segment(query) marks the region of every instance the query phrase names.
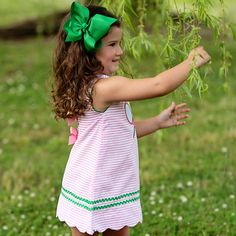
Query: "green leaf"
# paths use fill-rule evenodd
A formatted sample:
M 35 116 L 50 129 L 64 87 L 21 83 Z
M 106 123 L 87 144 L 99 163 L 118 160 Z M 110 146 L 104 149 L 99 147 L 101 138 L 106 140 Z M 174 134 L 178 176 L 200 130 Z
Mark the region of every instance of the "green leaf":
M 236 42 L 236 24 L 235 23 L 231 23 L 230 22 L 229 27 L 231 30 L 233 37 L 233 38 Z

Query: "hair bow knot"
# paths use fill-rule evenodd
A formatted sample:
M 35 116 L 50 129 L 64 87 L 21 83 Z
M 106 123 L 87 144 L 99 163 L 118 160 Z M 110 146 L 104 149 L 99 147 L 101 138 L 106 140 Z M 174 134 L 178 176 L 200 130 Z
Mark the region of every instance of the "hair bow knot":
M 64 24 L 64 29 L 67 35 L 65 41 L 66 42 L 72 42 L 81 40 L 83 37 L 85 49 L 89 52 L 93 51 L 101 47 L 101 38 L 104 37 L 109 30 L 112 24 L 116 22 L 117 18 L 109 17 L 99 14 L 97 14 L 90 18 L 89 17 L 89 9 L 74 1 L 71 6 L 70 17 Z

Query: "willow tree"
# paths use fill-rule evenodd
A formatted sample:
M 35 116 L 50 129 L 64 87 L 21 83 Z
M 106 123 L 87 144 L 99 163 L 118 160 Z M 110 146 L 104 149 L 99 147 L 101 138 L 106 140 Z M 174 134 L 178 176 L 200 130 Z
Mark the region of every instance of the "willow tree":
M 236 41 L 235 24 L 226 22 L 224 0 L 219 0 L 215 1 L 211 0 L 196 0 L 188 1 L 188 4 L 182 3 L 183 7 L 178 7 L 176 0 L 107 0 L 97 1 L 93 1 L 86 1 L 86 4 L 99 4 L 106 7 L 114 13 L 122 18 L 124 29 L 124 49 L 135 58 L 139 59 L 143 56 L 149 53 L 155 54 L 161 57 L 161 64 L 162 69 L 168 68 L 185 59 L 190 51 L 201 43 L 203 29 L 212 35 L 213 40 L 218 49 L 221 56 L 221 65 L 219 69 L 219 75 L 222 79 L 223 89 L 228 90 L 228 73 L 231 63 L 232 57 L 226 46 L 226 39 L 232 36 Z M 200 97 L 208 88 L 205 78 L 208 74 L 209 66 L 199 70 L 193 68 L 187 82 L 182 87 L 187 95 L 191 96 L 193 90 L 196 89 Z M 213 7 L 218 2 L 220 5 L 220 17 L 210 13 Z

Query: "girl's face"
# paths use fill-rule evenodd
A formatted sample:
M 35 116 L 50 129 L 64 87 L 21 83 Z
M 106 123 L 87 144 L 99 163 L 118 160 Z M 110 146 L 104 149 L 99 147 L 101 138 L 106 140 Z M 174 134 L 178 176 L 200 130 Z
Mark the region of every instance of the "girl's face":
M 97 59 L 97 60 L 101 62 L 104 68 L 102 72 L 103 74 L 110 75 L 117 71 L 118 69 L 120 59 L 123 53 L 123 52 L 120 45 L 122 37 L 122 29 L 116 26 L 112 26 L 108 34 L 102 39 L 102 48 L 98 49 L 95 55 Z

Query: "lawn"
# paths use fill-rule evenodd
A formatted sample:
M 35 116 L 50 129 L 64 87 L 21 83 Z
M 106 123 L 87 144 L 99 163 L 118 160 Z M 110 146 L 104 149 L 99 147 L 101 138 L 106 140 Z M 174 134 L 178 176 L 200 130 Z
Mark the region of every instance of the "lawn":
M 188 103 L 192 110 L 189 122 L 186 126 L 164 130 L 143 138 L 139 140 L 141 191 L 144 223 L 131 231 L 131 235 L 233 235 L 236 230 L 236 215 L 235 195 L 236 167 L 235 150 L 236 132 L 235 113 L 236 107 L 235 80 L 236 72 L 235 67 L 231 69 L 229 79 L 231 90 L 229 94 L 224 93 L 221 82 L 217 75 L 218 57 L 214 47 L 207 42 L 203 42 L 213 57 L 212 71 L 207 79 L 210 89 L 201 101 L 196 95 L 191 99 L 181 93 L 170 95 L 164 98 L 159 98 L 132 103 L 133 112 L 136 119 L 148 117 L 156 114 L 173 100 L 179 103 L 184 101 Z M 67 145 L 68 129 L 64 121 L 56 122 L 51 112 L 49 102 L 49 87 L 47 81 L 51 71 L 51 56 L 54 45 L 54 39 L 39 39 L 18 42 L 6 42 L 0 44 L 1 64 L 2 68 L 0 72 L 1 82 L 0 88 L 1 104 L 2 111 L 0 115 L 1 134 L 0 151 L 0 182 L 1 186 L 0 199 L 0 235 L 25 235 L 69 235 L 69 229 L 55 218 L 55 212 L 62 176 L 70 148 Z M 140 77 L 143 73 L 147 73 L 152 58 L 136 64 L 140 70 Z M 236 47 L 232 44 L 230 48 L 232 53 L 236 58 Z M 150 73 L 158 70 L 153 67 Z

